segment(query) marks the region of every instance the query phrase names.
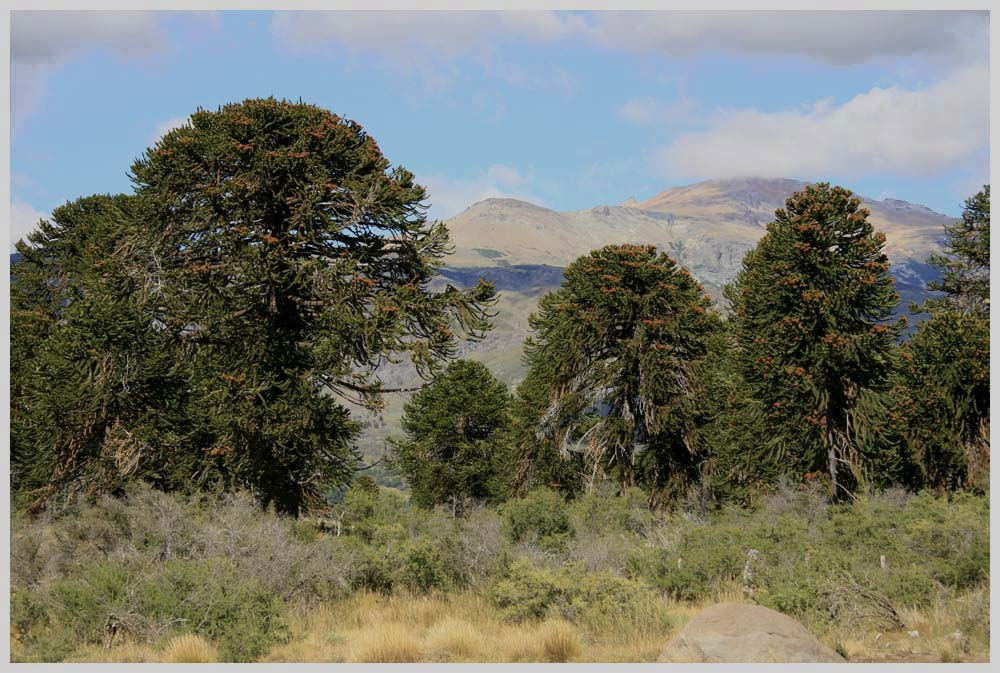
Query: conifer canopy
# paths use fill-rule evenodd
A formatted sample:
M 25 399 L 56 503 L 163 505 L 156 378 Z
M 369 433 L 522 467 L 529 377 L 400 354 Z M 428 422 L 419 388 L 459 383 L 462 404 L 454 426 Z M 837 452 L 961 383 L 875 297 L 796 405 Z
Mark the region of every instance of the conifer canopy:
M 766 414 L 770 437 L 763 439 L 800 479 L 804 474 L 827 473 L 837 499 L 849 494 L 861 477 L 866 452 L 876 451 L 881 413 L 877 392 L 888 387 L 895 342 L 905 323 L 891 315 L 899 300 L 884 251 L 885 235 L 875 231 L 858 199 L 845 189 L 820 182 L 790 197 L 755 248 L 745 256 L 740 273 L 726 292 L 732 301 L 743 376 Z
M 538 312 L 529 319 L 533 334 L 524 347 L 530 374 L 544 381 L 545 408 L 537 420 L 536 438 L 556 442 L 563 454 L 584 451 L 589 455 L 588 464 L 612 476 L 623 489 L 641 482 L 658 490 L 669 484 L 686 484 L 696 463 L 696 448 L 690 440 L 697 414 L 691 402 L 697 385 L 693 367 L 706 353 L 706 337 L 718 328 L 718 318 L 710 309 L 710 300 L 688 272 L 653 246 L 621 245 L 602 248 L 576 260 L 565 270 L 562 288 L 541 298 Z M 534 462 L 533 446 L 527 441 L 521 462 Z

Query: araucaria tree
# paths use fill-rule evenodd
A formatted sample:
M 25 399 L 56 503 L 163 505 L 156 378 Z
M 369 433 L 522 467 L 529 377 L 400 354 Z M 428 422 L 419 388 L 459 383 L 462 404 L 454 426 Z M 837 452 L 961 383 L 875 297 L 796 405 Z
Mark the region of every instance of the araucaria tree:
M 975 487 L 986 490 L 989 480 L 989 356 L 990 346 L 989 312 L 990 268 L 989 233 L 989 185 L 967 201 L 961 221 L 945 228 L 947 255 L 934 255 L 928 260 L 942 271 L 942 281 L 928 286 L 945 293 L 944 297 L 926 302 L 922 307 L 931 313 L 930 319 L 922 323 L 912 341 L 905 345 L 899 398 L 905 407 L 907 434 L 911 447 L 929 485 L 944 488 Z
M 534 335 L 525 343 L 526 361 L 535 380 L 537 417 L 534 443 L 530 437 L 521 442 L 519 463 L 534 463 L 536 448 L 555 445 L 563 454 L 584 451 L 592 476 L 602 470 L 625 488 L 639 483 L 659 492 L 668 486 L 681 487 L 692 477 L 697 465 L 697 448 L 691 437 L 697 427 L 699 413 L 692 401 L 697 384 L 694 367 L 706 354 L 706 338 L 719 324 L 705 293 L 688 272 L 652 246 L 622 245 L 605 247 L 573 262 L 565 271 L 562 288 L 541 298 L 538 312 L 529 321 Z
M 945 292 L 945 301 L 929 301 L 927 308 L 948 308 L 965 312 L 976 312 L 987 317 L 989 313 L 990 271 L 990 188 L 987 184 L 981 191 L 966 201 L 961 220 L 945 228 L 946 239 L 945 243 L 946 255 L 935 254 L 927 261 L 941 270 L 941 282 L 929 283 L 928 289 Z
M 172 441 L 181 438 L 168 432 L 172 422 L 178 420 L 185 382 L 164 333 L 149 320 L 116 249 L 133 226 L 134 199 L 126 196 L 91 196 L 63 205 L 26 240 L 17 243 L 19 258 L 11 270 L 11 477 L 15 500 L 34 509 L 47 504 L 55 494 L 86 494 L 117 489 L 128 478 L 147 478 L 164 487 L 184 462 L 171 450 Z
M 330 392 L 377 408 L 384 390 L 375 369 L 387 359 L 407 355 L 423 376 L 433 376 L 443 360 L 454 355 L 459 333 L 476 339 L 487 327 L 493 288 L 486 282 L 467 292 L 450 286 L 437 293 L 428 288 L 449 247 L 446 227 L 425 220 L 425 191 L 404 168 L 393 168 L 361 126 L 315 106 L 265 99 L 227 105 L 217 111 L 198 110 L 187 124 L 168 133 L 131 168 L 143 227 L 125 246 L 132 270 L 154 311 L 150 318 L 187 343 L 198 378 L 191 389 L 210 439 L 202 449 L 231 487 L 247 487 L 280 511 L 295 514 L 319 494 L 322 486 L 348 478 L 356 458 L 349 444 L 357 426 Z
M 510 461 L 506 451 L 505 435 L 510 423 L 510 395 L 505 385 L 496 379 L 482 363 L 466 360 L 456 360 L 432 384 L 416 392 L 405 406 L 401 425 L 407 437 L 392 442 L 401 471 L 409 484 L 413 501 L 423 507 L 445 504 L 460 505 L 466 501 L 495 502 L 504 499 L 510 489 Z
M 878 429 L 883 410 L 879 394 L 889 383 L 896 337 L 902 332 L 904 321 L 893 319 L 892 312 L 899 300 L 883 249 L 885 236 L 874 231 L 859 200 L 845 189 L 820 182 L 790 197 L 755 248 L 744 258 L 741 271 L 727 293 L 732 301 L 743 376 L 766 414 L 770 437 L 762 437 L 797 476 L 816 472 L 828 474 L 835 499 L 850 494 L 862 476 L 863 462 L 877 446 Z

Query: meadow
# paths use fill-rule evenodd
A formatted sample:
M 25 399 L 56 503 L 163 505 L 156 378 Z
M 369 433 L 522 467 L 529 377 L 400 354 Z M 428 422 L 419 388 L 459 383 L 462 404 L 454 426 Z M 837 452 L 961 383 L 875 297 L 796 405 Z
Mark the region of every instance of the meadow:
M 497 507 L 470 506 L 457 518 L 446 507 L 428 511 L 413 507 L 402 493 L 360 479 L 321 517 L 299 520 L 260 511 L 248 494 L 184 497 L 133 484 L 121 497 L 107 496 L 30 519 L 14 514 L 11 537 L 11 661 L 216 661 L 377 662 L 654 661 L 667 642 L 699 608 L 721 600 L 755 602 L 789 614 L 850 661 L 989 661 L 988 497 L 958 492 L 950 497 L 893 490 L 832 506 L 812 487 L 783 485 L 753 508 L 721 507 L 690 498 L 668 512 L 651 512 L 637 488 L 620 497 L 599 488 L 567 502 L 553 491 L 537 490 Z

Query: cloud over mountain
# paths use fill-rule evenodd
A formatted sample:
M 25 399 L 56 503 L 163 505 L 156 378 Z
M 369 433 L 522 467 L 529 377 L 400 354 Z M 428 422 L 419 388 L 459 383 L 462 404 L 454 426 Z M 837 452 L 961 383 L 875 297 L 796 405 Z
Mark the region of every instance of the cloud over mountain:
M 989 76 L 987 67 L 972 66 L 961 69 L 925 89 L 910 90 L 899 87 L 874 88 L 839 105 L 823 100 L 806 108 L 767 113 L 752 109 L 719 111 L 709 119 L 707 130 L 682 134 L 658 154 L 664 172 L 692 178 L 721 178 L 754 175 L 773 177 L 785 175 L 834 176 L 888 173 L 915 176 L 934 174 L 975 158 L 988 144 Z

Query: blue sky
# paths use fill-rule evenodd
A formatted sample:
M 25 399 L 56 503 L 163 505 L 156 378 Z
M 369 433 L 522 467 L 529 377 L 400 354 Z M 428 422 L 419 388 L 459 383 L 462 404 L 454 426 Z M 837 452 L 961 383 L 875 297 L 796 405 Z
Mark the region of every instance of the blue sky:
M 988 22 L 985 13 L 584 12 L 412 13 L 226 11 L 197 13 L 109 12 L 15 12 L 12 19 L 11 241 L 16 240 L 56 206 L 85 194 L 129 191 L 129 165 L 166 130 L 199 107 L 213 109 L 226 102 L 271 95 L 315 103 L 361 122 L 393 163 L 407 166 L 429 190 L 432 216 L 448 218 L 483 197 L 513 196 L 564 211 L 649 197 L 666 188 L 705 179 L 752 176 L 831 180 L 872 198 L 899 197 L 957 216 L 964 200 L 988 180 Z

